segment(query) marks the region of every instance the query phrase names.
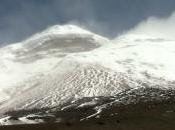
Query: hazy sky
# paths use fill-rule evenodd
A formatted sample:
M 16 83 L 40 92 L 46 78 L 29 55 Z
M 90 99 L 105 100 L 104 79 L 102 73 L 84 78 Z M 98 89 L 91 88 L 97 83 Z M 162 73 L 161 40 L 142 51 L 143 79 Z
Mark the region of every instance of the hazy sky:
M 109 37 L 113 37 L 120 33 L 129 29 L 133 27 L 142 21 L 151 16 L 162 17 L 168 17 L 175 9 L 175 0 L 0 0 L 0 43 L 7 42 L 16 42 L 26 38 L 27 37 L 52 25 L 58 24 L 73 23 L 79 24 L 85 26 L 92 31 L 103 35 Z

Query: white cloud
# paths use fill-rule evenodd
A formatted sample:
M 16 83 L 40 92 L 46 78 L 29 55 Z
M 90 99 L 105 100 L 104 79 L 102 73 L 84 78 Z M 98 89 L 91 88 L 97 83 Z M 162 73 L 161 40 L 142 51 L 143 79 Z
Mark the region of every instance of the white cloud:
M 172 40 L 175 39 L 175 12 L 173 12 L 168 18 L 164 18 L 150 17 L 146 20 L 137 25 L 136 27 L 127 32 L 127 34 L 141 35 L 145 35 L 153 38 L 159 38 Z

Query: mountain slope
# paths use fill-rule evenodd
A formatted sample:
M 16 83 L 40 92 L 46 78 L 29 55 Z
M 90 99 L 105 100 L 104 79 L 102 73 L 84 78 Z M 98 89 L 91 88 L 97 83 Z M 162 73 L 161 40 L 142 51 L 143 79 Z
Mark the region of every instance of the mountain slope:
M 159 100 L 163 101 L 166 100 L 166 96 L 171 98 L 171 91 L 173 94 L 175 86 L 174 67 L 175 63 L 172 61 L 175 55 L 174 46 L 175 48 L 175 40 L 161 39 L 156 37 L 152 37 L 145 35 L 139 35 L 129 34 L 123 35 L 114 40 L 109 40 L 103 37 L 73 25 L 67 25 L 61 26 L 57 25 L 37 34 L 22 42 L 6 46 L 0 49 L 1 59 L 0 82 L 2 87 L 0 87 L 0 100 L 0 113 L 3 117 L 2 122 L 5 120 L 10 120 L 6 116 L 11 116 L 11 112 L 27 111 L 28 114 L 21 115 L 18 118 L 34 118 L 39 110 L 44 111 L 44 117 L 41 117 L 43 113 L 38 117 L 43 118 L 58 112 L 58 118 L 63 111 L 73 107 L 83 108 L 90 107 L 88 114 L 80 118 L 77 112 L 75 112 L 79 120 L 88 119 L 98 115 L 108 108 L 109 102 L 114 102 L 118 104 L 118 100 L 122 104 L 132 103 L 136 101 L 135 97 L 144 102 L 149 101 L 155 98 L 155 101 Z M 156 95 L 154 94 L 160 91 L 163 95 Z M 168 90 L 170 95 L 164 95 Z M 36 113 L 30 112 L 36 109 Z M 134 92 L 131 96 L 127 94 Z M 73 103 L 78 102 L 78 107 L 77 105 Z M 136 93 L 140 91 L 140 95 Z M 146 101 L 144 98 L 146 94 Z

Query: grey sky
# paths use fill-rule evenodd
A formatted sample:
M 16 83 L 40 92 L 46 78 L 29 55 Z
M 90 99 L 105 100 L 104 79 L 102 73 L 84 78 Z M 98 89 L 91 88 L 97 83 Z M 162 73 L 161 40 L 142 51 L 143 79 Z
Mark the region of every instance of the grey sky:
M 164 17 L 168 17 L 175 9 L 175 0 L 0 0 L 0 43 L 7 42 L 16 42 L 24 39 L 32 34 L 42 30 L 49 26 L 57 24 L 63 24 L 71 22 L 79 24 L 85 26 L 92 31 L 108 37 L 113 37 L 120 33 L 133 27 L 143 20 L 151 16 Z

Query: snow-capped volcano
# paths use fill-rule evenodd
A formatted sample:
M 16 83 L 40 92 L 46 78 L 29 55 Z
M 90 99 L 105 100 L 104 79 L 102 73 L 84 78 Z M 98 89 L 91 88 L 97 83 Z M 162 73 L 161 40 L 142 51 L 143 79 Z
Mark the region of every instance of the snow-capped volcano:
M 34 35 L 24 41 L 6 46 L 0 49 L 0 54 L 1 56 L 0 61 L 1 65 L 0 74 L 0 82 L 1 86 L 0 91 L 1 94 L 0 101 L 10 97 L 8 93 L 13 93 L 13 89 L 17 88 L 13 86 L 17 86 L 20 84 L 24 84 L 25 81 L 31 80 L 41 77 L 45 75 L 51 71 L 63 58 L 72 53 L 77 53 L 92 50 L 99 47 L 104 43 L 108 43 L 108 39 L 85 30 L 81 28 L 74 25 L 67 25 L 59 26 L 61 25 L 56 25 L 49 28 L 40 33 Z M 10 92 L 5 92 L 4 94 L 4 89 L 10 88 L 11 88 Z
M 175 64 L 171 61 L 175 55 L 173 47 L 175 46 L 175 41 L 164 39 L 150 38 L 146 35 L 141 37 L 134 35 L 126 35 L 115 40 L 111 40 L 81 28 L 74 25 L 56 25 L 21 42 L 9 45 L 0 49 L 0 85 L 1 83 L 0 92 L 0 114 L 10 111 L 36 109 L 49 109 L 57 107 L 60 110 L 64 110 L 66 104 L 71 105 L 75 102 L 88 97 L 91 98 L 99 97 L 113 97 L 122 92 L 144 88 L 169 89 L 169 88 L 174 89 L 174 83 L 175 79 L 173 75 L 175 71 L 173 67 Z M 101 102 L 101 98 L 97 101 L 94 99 L 88 104 L 95 104 L 99 101 Z M 79 106 L 84 106 L 84 99 L 81 105 L 81 101 Z M 102 110 L 97 108 L 97 113 Z
M 28 78 L 29 75 L 31 75 L 42 72 L 50 71 L 50 69 L 58 63 L 61 59 L 69 54 L 73 53 L 77 53 L 87 51 L 89 51 L 99 47 L 104 43 L 108 43 L 108 39 L 107 39 L 103 37 L 92 33 L 76 26 L 72 25 L 67 25 L 59 26 L 61 25 L 57 25 L 52 27 L 51 27 L 40 33 L 34 35 L 28 39 L 19 43 L 12 44 L 7 46 L 0 49 L 0 53 L 1 57 L 0 59 L 1 65 L 1 72 L 0 76 L 1 78 L 0 82 L 3 87 L 6 88 L 6 85 L 14 86 L 15 85 L 10 82 L 16 83 L 19 81 L 24 81 L 23 78 Z M 9 73 L 11 73 L 12 78 L 9 77 Z

